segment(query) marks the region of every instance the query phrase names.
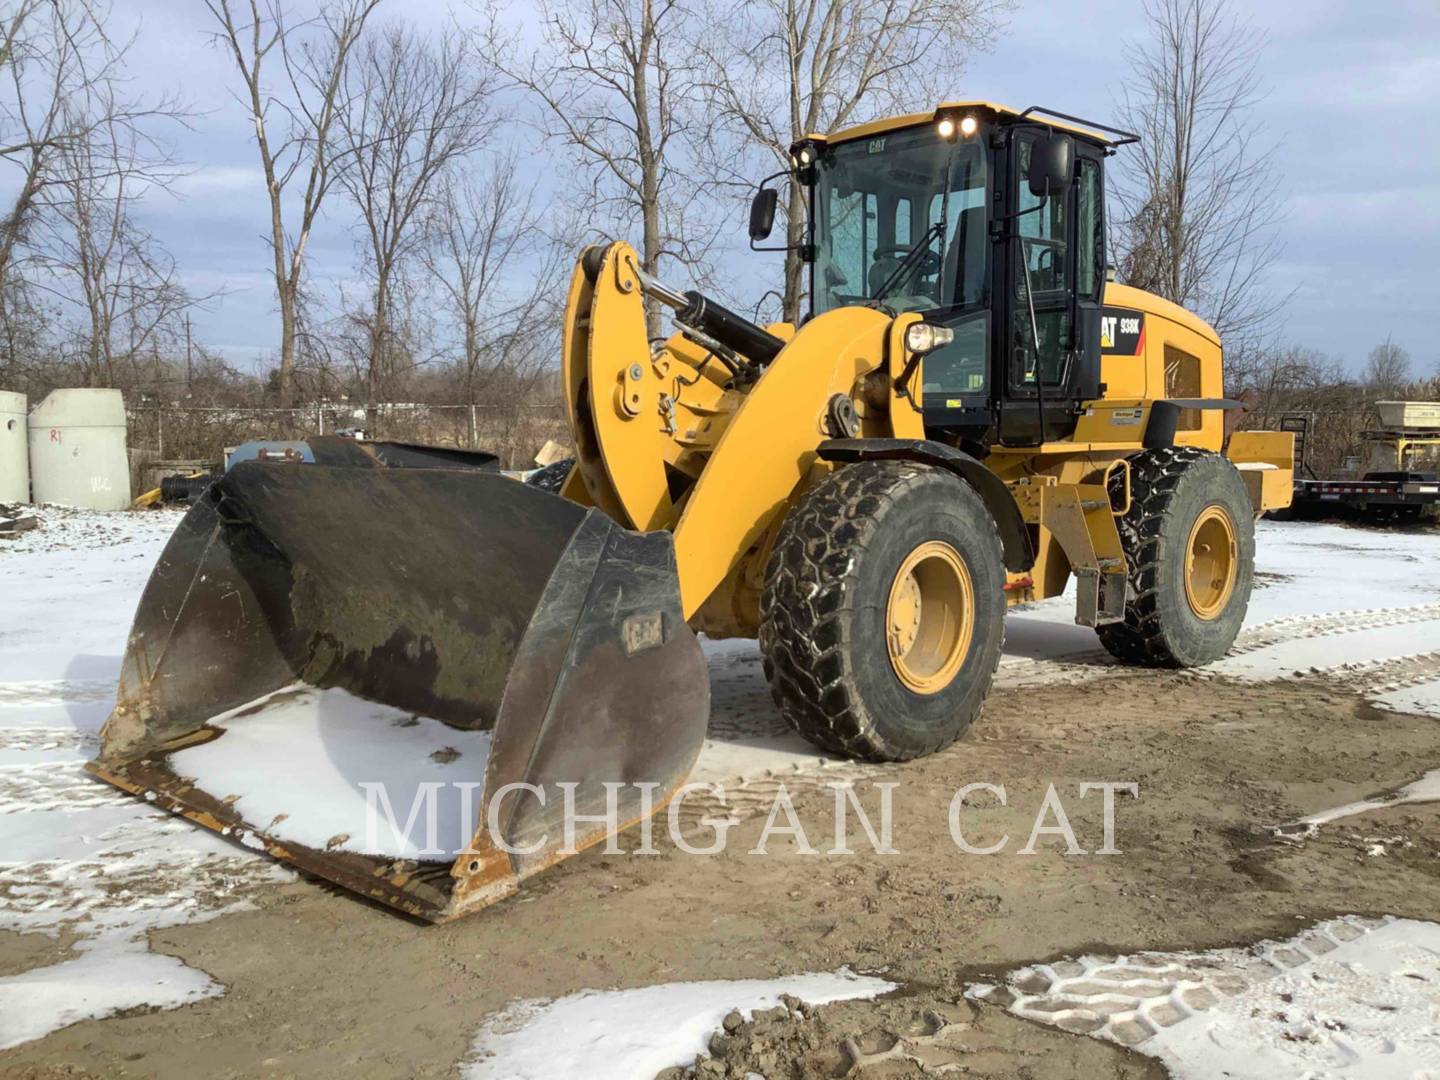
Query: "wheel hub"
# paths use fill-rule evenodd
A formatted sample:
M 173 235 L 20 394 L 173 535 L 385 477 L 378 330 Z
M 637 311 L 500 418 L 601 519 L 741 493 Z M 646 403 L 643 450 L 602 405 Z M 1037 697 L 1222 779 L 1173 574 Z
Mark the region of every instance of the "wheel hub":
M 885 632 L 891 666 L 902 683 L 917 694 L 933 694 L 950 684 L 963 663 L 973 637 L 975 615 L 974 588 L 968 568 L 956 549 L 942 541 L 929 541 L 916 547 L 903 561 L 892 582 L 885 613 Z
M 1198 618 L 1207 621 L 1217 618 L 1224 610 L 1233 591 L 1237 576 L 1238 562 L 1235 524 L 1227 510 L 1220 505 L 1212 505 L 1205 508 L 1197 518 L 1187 539 L 1184 578 L 1187 601 L 1192 611 Z

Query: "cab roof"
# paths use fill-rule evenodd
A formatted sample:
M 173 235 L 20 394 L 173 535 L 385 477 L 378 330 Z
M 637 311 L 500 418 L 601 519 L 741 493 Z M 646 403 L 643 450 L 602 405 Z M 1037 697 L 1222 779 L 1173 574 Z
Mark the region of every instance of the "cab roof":
M 1002 104 L 984 101 L 944 101 L 929 113 L 915 113 L 885 118 L 849 127 L 827 135 L 808 135 L 807 139 L 834 144 L 938 121 L 945 115 L 963 117 L 966 113 L 987 112 L 996 118 L 1013 120 L 1034 117 L 1036 123 L 1043 123 L 1101 146 L 1110 147 L 1138 141 L 1138 136 L 1089 121 L 1033 106 L 1025 110 L 1018 110 Z

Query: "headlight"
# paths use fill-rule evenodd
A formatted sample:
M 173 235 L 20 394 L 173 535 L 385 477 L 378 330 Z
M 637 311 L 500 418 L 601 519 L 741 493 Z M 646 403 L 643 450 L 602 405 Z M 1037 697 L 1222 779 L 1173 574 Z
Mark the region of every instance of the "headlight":
M 924 322 L 919 322 L 907 327 L 905 335 L 905 346 L 909 352 L 925 355 L 953 342 L 954 338 L 954 329 Z
M 961 134 L 967 138 L 973 135 L 977 129 L 978 125 L 977 121 L 974 116 L 965 116 L 960 123 L 960 128 Z
M 955 122 L 951 118 L 947 117 L 940 120 L 938 124 L 938 132 L 941 137 L 948 140 L 954 136 L 956 128 Z

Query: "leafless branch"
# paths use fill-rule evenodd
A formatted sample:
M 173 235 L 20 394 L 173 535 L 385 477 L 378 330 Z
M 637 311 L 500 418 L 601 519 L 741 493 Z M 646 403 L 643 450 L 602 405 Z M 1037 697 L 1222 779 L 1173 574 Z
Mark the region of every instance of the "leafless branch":
M 281 319 L 280 362 L 278 393 L 281 404 L 290 404 L 299 320 L 298 299 L 306 247 L 335 175 L 337 152 L 335 130 L 350 59 L 378 0 L 333 0 L 313 19 L 291 23 L 283 0 L 204 0 L 217 26 L 213 40 L 233 64 L 242 86 L 237 98 L 250 114 L 270 206 L 269 240 L 273 259 L 273 274 Z M 284 192 L 297 177 L 304 189 L 292 224 L 287 226 Z
M 1236 18 L 1228 0 L 1150 0 L 1146 8 L 1151 40 L 1137 55 L 1121 106 L 1124 123 L 1143 137 L 1132 153 L 1133 166 L 1115 186 L 1122 218 L 1117 233 L 1121 273 L 1128 282 L 1201 312 L 1226 339 L 1227 347 L 1254 346 L 1267 332 L 1289 295 L 1278 296 L 1266 286 L 1265 273 L 1280 254 L 1273 151 L 1256 130 L 1253 112 L 1262 91 L 1259 67 L 1263 38 Z
M 703 60 L 701 83 L 708 105 L 708 170 L 716 179 L 710 190 L 751 191 L 757 171 L 788 168 L 788 147 L 806 134 L 832 131 L 889 113 L 933 108 L 942 99 L 953 96 L 968 53 L 987 47 L 999 32 L 1007 0 L 710 0 L 696 46 Z M 797 319 L 803 292 L 802 265 L 796 250 L 786 253 L 783 317 Z M 794 247 L 803 242 L 803 192 L 793 184 L 786 207 L 787 245 Z

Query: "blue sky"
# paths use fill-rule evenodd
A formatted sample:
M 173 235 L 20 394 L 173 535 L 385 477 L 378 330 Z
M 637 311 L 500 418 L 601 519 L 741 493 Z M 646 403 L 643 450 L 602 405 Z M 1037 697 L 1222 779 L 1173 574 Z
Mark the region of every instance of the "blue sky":
M 1271 0 L 1239 9 L 1265 42 L 1261 65 L 1267 92 L 1254 117 L 1277 147 L 1277 189 L 1284 254 L 1271 273 L 1277 291 L 1295 290 L 1278 336 L 1340 357 L 1355 371 L 1370 348 L 1389 336 L 1412 352 L 1419 372 L 1428 373 L 1440 360 L 1432 328 L 1440 309 L 1440 4 L 1435 0 Z M 180 198 L 151 200 L 144 222 L 174 253 L 189 287 L 202 294 L 224 288 L 227 294 L 194 317 L 198 335 L 244 365 L 273 349 L 278 323 L 267 268 L 269 255 L 263 239 L 268 213 L 245 114 L 233 101 L 231 70 L 208 39 L 207 16 L 199 0 L 122 0 L 116 15 L 138 16 L 141 28 L 132 54 L 135 90 L 178 90 L 201 114 L 176 142 L 193 171 L 179 185 Z M 1143 29 L 1139 0 L 1090 0 L 1084 3 L 1028 0 L 1009 17 L 1009 28 L 990 53 L 972 57 L 949 96 L 1045 105 L 1101 120 L 1114 116 L 1118 86 Z M 310 247 L 312 286 L 334 288 L 347 278 L 353 255 L 346 210 L 338 199 Z M 390 1 L 380 12 L 438 26 L 448 21 L 450 4 L 428 0 Z M 559 149 L 554 161 L 534 160 L 535 173 L 559 167 Z M 742 215 L 736 213 L 735 236 L 743 235 Z M 476 17 L 461 5 L 462 21 Z

